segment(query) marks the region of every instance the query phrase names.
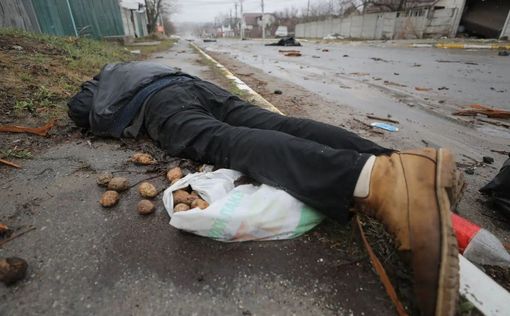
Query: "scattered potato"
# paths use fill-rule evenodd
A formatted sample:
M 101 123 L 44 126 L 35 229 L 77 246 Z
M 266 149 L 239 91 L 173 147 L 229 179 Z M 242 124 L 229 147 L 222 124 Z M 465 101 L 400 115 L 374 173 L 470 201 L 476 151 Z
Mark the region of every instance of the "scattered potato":
M 193 191 L 189 194 L 192 196 L 197 197 L 195 198 L 200 198 L 200 197 L 196 191 Z
M 25 278 L 28 265 L 26 261 L 20 258 L 14 257 L 10 257 L 8 258 L 4 258 L 0 259 L 0 281 L 4 283 L 5 285 L 9 285 L 14 283 L 24 278 Z
M 194 199 L 198 198 L 188 193 L 187 191 L 183 190 L 178 190 L 173 192 L 174 204 L 184 203 L 189 205 Z
M 99 202 L 104 207 L 111 207 L 117 204 L 119 200 L 119 195 L 116 191 L 110 190 L 108 191 L 106 191 L 102 196 Z
M 204 209 L 208 207 L 210 205 L 207 202 L 199 198 L 196 198 L 191 204 L 191 208 L 195 208 L 197 207 L 201 209 Z
M 6 236 L 10 235 L 12 231 L 6 224 L 0 223 L 0 238 L 6 237 Z
M 169 182 L 173 183 L 177 180 L 182 178 L 183 177 L 183 173 L 181 168 L 180 167 L 176 167 L 171 169 L 167 172 L 167 178 Z
M 155 186 L 148 182 L 144 182 L 140 184 L 139 188 L 139 192 L 142 197 L 147 198 L 152 198 L 159 194 Z
M 104 187 L 108 186 L 108 184 L 113 177 L 113 174 L 110 172 L 104 172 L 97 176 L 97 180 L 96 180 L 98 185 Z
M 144 199 L 139 202 L 137 206 L 138 213 L 142 215 L 148 215 L 153 213 L 155 209 L 155 207 L 153 203 L 151 201 L 147 200 Z
M 149 165 L 154 164 L 157 162 L 150 154 L 142 153 L 136 153 L 131 157 L 131 161 L 139 165 Z
M 108 184 L 108 188 L 109 190 L 113 190 L 119 192 L 121 192 L 127 190 L 129 187 L 129 182 L 127 178 L 121 177 L 115 177 L 111 179 Z
M 187 211 L 191 208 L 188 205 L 183 203 L 178 203 L 180 204 L 175 205 L 174 210 L 174 212 L 178 212 Z

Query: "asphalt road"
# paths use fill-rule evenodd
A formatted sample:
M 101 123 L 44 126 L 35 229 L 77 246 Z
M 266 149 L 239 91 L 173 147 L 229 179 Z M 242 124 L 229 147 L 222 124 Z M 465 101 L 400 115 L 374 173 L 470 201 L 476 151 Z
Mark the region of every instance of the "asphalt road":
M 96 175 L 105 170 L 127 177 L 133 183 L 153 175 L 143 173 L 147 168 L 135 166 L 128 162 L 134 147 L 143 148 L 143 141 L 127 147 L 121 142 L 85 137 L 76 130 L 63 130 L 65 142 L 53 145 L 23 163 L 23 169 L 15 170 L 4 168 L 0 170 L 0 221 L 20 231 L 32 227 L 36 229 L 4 245 L 0 250 L 0 257 L 17 256 L 25 259 L 29 264 L 28 278 L 10 287 L 0 286 L 0 315 L 353 315 L 392 315 L 393 308 L 362 250 L 353 243 L 350 227 L 329 223 L 300 238 L 288 241 L 266 242 L 222 243 L 180 232 L 171 227 L 160 197 L 156 198 L 157 212 L 145 218 L 136 213 L 136 204 L 140 199 L 136 187 L 122 194 L 120 204 L 110 210 L 101 208 L 98 201 L 104 190 L 96 185 Z M 157 54 L 155 61 L 182 67 L 185 71 L 215 81 L 207 67 L 197 63 L 198 56 L 182 41 L 169 52 Z M 151 181 L 160 189 L 169 185 L 162 176 Z M 11 135 L 14 142 L 19 137 Z
M 218 42 L 199 44 L 208 52 L 219 53 L 261 70 L 267 74 L 290 82 L 310 92 L 321 96 L 328 100 L 345 105 L 364 113 L 372 113 L 385 117 L 389 114 L 395 119 L 400 121 L 400 127 L 409 138 L 407 147 L 415 147 L 423 139 L 433 145 L 453 148 L 459 153 L 481 160 L 481 153 L 490 152 L 491 148 L 507 147 L 510 142 L 510 133 L 508 129 L 482 124 L 467 128 L 456 122 L 459 118 L 451 115 L 453 111 L 470 104 L 478 103 L 510 109 L 510 58 L 497 56 L 497 52 L 489 50 L 472 51 L 398 47 L 377 43 L 356 42 L 349 44 L 303 42 L 303 47 L 267 47 L 260 41 L 218 40 Z M 297 50 L 302 53 L 302 57 L 287 57 L 278 50 Z M 426 89 L 431 91 L 417 91 Z

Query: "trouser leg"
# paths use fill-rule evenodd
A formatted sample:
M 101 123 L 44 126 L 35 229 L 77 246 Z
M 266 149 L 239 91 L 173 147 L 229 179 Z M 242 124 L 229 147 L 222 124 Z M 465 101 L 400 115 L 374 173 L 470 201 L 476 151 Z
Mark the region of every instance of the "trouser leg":
M 189 109 L 179 112 L 167 120 L 162 127 L 166 133 L 160 133 L 159 143 L 169 154 L 189 158 L 222 167 L 240 171 L 258 181 L 284 190 L 298 199 L 328 216 L 343 221 L 348 218 L 348 209 L 351 203 L 353 191 L 360 172 L 369 155 L 350 150 L 339 150 L 311 141 L 276 131 L 231 126 L 212 118 L 208 114 Z
M 349 149 L 364 153 L 368 153 L 378 155 L 392 152 L 393 150 L 382 147 L 347 130 L 327 124 L 307 119 L 288 117 L 257 107 L 206 81 L 200 81 L 195 84 L 195 88 L 200 97 L 203 104 L 207 104 L 210 110 L 215 117 L 224 122 L 234 126 L 242 126 L 263 129 L 280 131 L 294 136 L 311 140 L 336 149 Z

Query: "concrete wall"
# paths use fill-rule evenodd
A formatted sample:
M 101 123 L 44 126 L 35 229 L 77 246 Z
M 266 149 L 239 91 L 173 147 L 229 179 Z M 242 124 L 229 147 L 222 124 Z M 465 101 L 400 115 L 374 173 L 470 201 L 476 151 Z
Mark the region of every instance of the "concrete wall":
M 509 12 L 504 26 L 500 35 L 500 38 L 506 37 L 510 39 L 510 12 Z
M 432 10 L 426 9 L 422 9 L 415 12 L 411 11 L 405 13 L 399 12 L 376 13 L 339 18 L 298 24 L 296 27 L 296 37 L 320 38 L 333 33 L 337 33 L 346 38 L 375 39 L 401 39 L 431 37 L 451 36 L 456 33 L 460 14 L 458 8 L 445 6 L 441 9 Z M 448 0 L 452 3 L 457 0 Z
M 121 14 L 124 31 L 124 35 L 128 36 L 137 37 L 142 37 L 148 35 L 147 26 L 147 19 L 145 11 L 139 13 L 138 10 L 133 10 L 134 26 L 131 17 L 131 10 L 123 7 L 121 7 Z
M 36 32 L 40 32 L 39 26 L 31 0 L 0 0 L 0 27 L 10 27 L 19 28 L 27 31 Z

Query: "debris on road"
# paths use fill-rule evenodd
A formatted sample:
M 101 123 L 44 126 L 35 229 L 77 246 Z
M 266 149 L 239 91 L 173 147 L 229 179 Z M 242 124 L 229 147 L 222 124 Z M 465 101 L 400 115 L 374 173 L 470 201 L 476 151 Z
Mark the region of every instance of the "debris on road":
M 289 53 L 285 53 L 284 56 L 291 57 L 299 57 L 303 55 L 299 52 L 287 52 Z
M 0 159 L 0 163 L 5 165 L 19 169 L 23 168 L 19 165 L 9 161 L 2 159 Z
M 0 240 L 0 247 L 1 247 L 5 244 L 27 233 L 36 229 L 36 227 L 34 226 L 30 226 L 29 228 L 23 231 L 14 233 L 9 236 L 9 237 L 2 240 Z
M 400 87 L 407 87 L 407 85 L 405 85 L 394 82 L 386 80 L 384 82 L 385 85 L 388 85 Z
M 369 58 L 375 61 L 379 61 L 387 63 L 388 61 L 382 58 L 374 57 Z
M 118 192 L 117 192 L 113 190 L 108 190 L 110 191 L 106 191 L 102 196 L 99 202 L 103 207 L 107 208 L 115 206 L 119 201 L 120 199 Z
M 140 215 L 148 215 L 153 213 L 155 209 L 155 208 L 154 204 L 151 201 L 144 199 L 137 204 L 137 210 Z
M 113 174 L 110 172 L 104 172 L 99 175 L 98 176 L 96 181 L 98 185 L 103 187 L 107 187 L 109 183 L 113 178 Z
M 348 74 L 351 74 L 349 75 L 362 76 L 366 76 L 371 74 L 364 72 L 352 72 Z
M 111 179 L 108 184 L 108 190 L 112 190 L 114 191 L 121 192 L 126 190 L 129 189 L 129 181 L 127 178 L 121 177 L 115 177 Z
M 341 57 L 347 58 L 345 57 L 349 57 L 349 55 L 345 54 Z
M 212 42 L 217 42 L 217 40 L 215 39 L 203 39 L 204 44 L 205 43 Z
M 290 36 L 291 37 L 285 37 L 281 39 L 277 42 L 268 44 L 265 44 L 265 46 L 303 46 L 297 41 L 296 41 L 294 37 Z
M 510 151 L 499 150 L 491 149 L 491 152 L 497 153 L 503 155 L 510 156 Z
M 278 90 L 274 90 L 274 94 L 281 95 L 283 92 L 281 90 L 277 89 Z
M 158 195 L 158 192 L 155 186 L 148 182 L 144 182 L 140 184 L 139 188 L 139 192 L 142 197 L 147 198 L 152 198 Z
M 27 262 L 23 259 L 16 257 L 11 257 L 5 258 L 0 259 L 0 281 L 6 285 L 10 285 L 15 283 L 25 278 L 28 266 Z
M 441 91 L 442 90 L 450 90 L 448 89 L 450 88 L 446 87 L 442 86 L 444 87 L 440 87 L 437 89 Z
M 452 224 L 458 243 L 459 251 L 466 258 L 472 262 L 477 264 L 486 265 L 506 267 L 510 267 L 510 255 L 505 248 L 499 239 L 490 232 L 454 213 L 451 213 Z
M 467 108 L 453 113 L 453 115 L 464 116 L 474 116 L 478 114 L 486 115 L 487 117 L 491 118 L 510 119 L 510 111 L 491 107 L 479 104 L 472 104 Z
M 419 87 L 415 87 L 415 90 L 418 91 L 423 92 L 427 92 L 432 90 L 432 88 Z
M 320 56 L 316 55 L 312 55 L 312 58 L 322 58 Z
M 329 49 L 322 49 L 322 52 L 329 52 Z
M 482 158 L 484 163 L 489 164 L 495 163 L 494 162 L 494 158 L 493 158 L 489 156 L 483 156 Z
M 498 51 L 498 56 L 510 56 L 510 52 L 506 51 L 500 51 L 499 53 Z
M 40 127 L 36 128 L 14 125 L 1 125 L 0 128 L 0 132 L 22 133 L 27 133 L 34 134 L 40 136 L 47 136 L 48 132 L 53 128 L 55 124 L 55 120 L 53 120 Z
M 370 124 L 373 127 L 379 128 L 390 132 L 398 132 L 399 130 L 399 128 L 390 124 L 379 122 L 375 122 Z
M 157 162 L 150 154 L 142 153 L 136 153 L 131 157 L 130 161 L 131 161 L 138 165 L 149 165 L 157 163 Z
M 371 119 L 384 121 L 392 123 L 399 124 L 400 122 L 396 120 L 390 118 L 386 118 L 373 115 L 366 115 L 367 118 Z
M 479 190 L 483 194 L 487 196 L 489 201 L 492 205 L 492 207 L 498 211 L 508 219 L 510 219 L 510 158 L 508 158 L 503 165 L 496 176 L 487 184 Z
M 0 238 L 2 238 L 9 237 L 12 233 L 12 231 L 6 224 L 0 223 Z

